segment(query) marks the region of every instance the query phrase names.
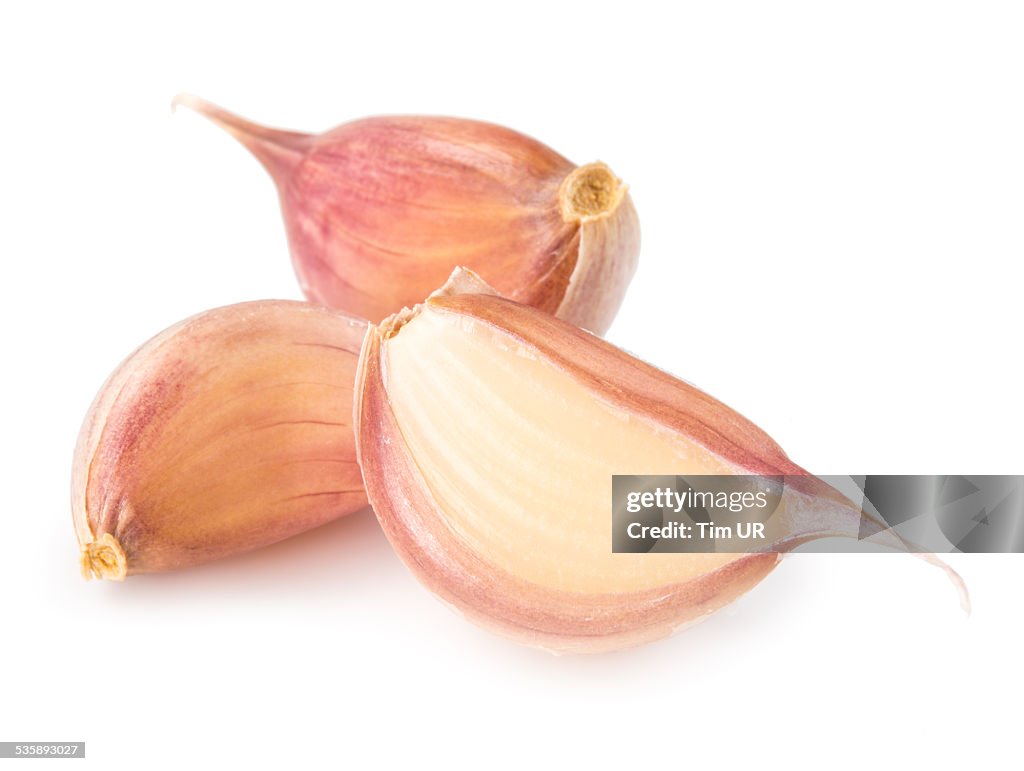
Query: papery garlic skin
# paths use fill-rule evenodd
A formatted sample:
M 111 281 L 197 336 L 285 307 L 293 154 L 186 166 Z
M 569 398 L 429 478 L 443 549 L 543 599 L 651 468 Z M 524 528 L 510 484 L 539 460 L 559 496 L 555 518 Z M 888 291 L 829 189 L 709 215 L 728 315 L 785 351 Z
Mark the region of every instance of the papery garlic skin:
M 423 304 L 370 328 L 360 359 L 355 410 L 357 451 L 369 499 L 395 551 L 426 586 L 473 621 L 525 643 L 559 651 L 603 651 L 661 638 L 729 603 L 757 584 L 777 565 L 781 552 L 812 538 L 856 533 L 862 512 L 840 494 L 790 461 L 774 441 L 746 419 L 701 391 L 550 315 L 497 296 L 464 272 Z M 776 516 L 790 517 L 792 539 L 763 554 L 613 554 L 611 540 L 611 478 L 613 474 L 758 474 L 788 477 L 789 485 Z
M 85 577 L 122 579 L 127 575 L 186 567 L 268 545 L 364 507 L 367 503 L 355 457 L 350 408 L 357 356 L 366 328 L 365 323 L 322 307 L 292 301 L 260 301 L 224 307 L 189 318 L 151 339 L 124 361 L 103 386 L 86 417 L 75 451 L 72 478 L 72 513 Z
M 304 293 L 310 299 L 374 321 L 418 302 L 443 283 L 457 264 L 471 268 L 503 294 L 601 334 L 610 326 L 636 268 L 640 241 L 638 217 L 624 185 L 602 162 L 578 167 L 542 143 L 502 126 L 465 119 L 419 116 L 375 117 L 349 122 L 318 136 L 275 130 L 252 124 L 198 98 L 184 95 L 175 99 L 226 128 L 263 163 L 278 187 L 293 262 Z

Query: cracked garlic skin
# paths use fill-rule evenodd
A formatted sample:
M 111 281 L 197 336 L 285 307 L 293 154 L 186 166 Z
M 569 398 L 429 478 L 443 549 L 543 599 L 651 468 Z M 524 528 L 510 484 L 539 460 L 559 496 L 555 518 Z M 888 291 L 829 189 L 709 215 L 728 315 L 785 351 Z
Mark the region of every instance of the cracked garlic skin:
M 419 302 L 444 282 L 458 264 L 472 269 L 508 298 L 542 309 L 601 335 L 611 324 L 634 272 L 639 251 L 639 222 L 625 185 L 601 162 L 578 167 L 536 140 L 504 127 L 472 120 L 422 116 L 375 117 L 349 122 L 320 135 L 281 131 L 254 124 L 193 96 L 179 95 L 174 103 L 194 109 L 234 135 L 266 168 L 278 188 L 292 259 L 307 298 L 374 321 Z
M 456 272 L 448 285 L 424 303 L 370 328 L 360 358 L 355 406 L 356 444 L 368 497 L 391 543 L 413 573 L 430 589 L 474 622 L 522 642 L 558 651 L 603 651 L 651 641 L 700 619 L 751 589 L 777 565 L 781 552 L 813 538 L 856 534 L 863 513 L 842 495 L 791 462 L 773 440 L 742 416 L 699 390 L 552 316 L 500 297 L 470 273 Z M 788 517 L 787 540 L 768 553 L 614 554 L 610 546 L 612 474 L 731 474 L 798 475 L 789 485 L 777 515 Z
M 102 387 L 85 420 L 74 455 L 72 486 L 72 511 L 85 577 L 121 579 L 128 575 L 181 568 L 265 546 L 364 507 L 366 502 L 354 452 L 351 406 L 355 367 L 366 324 L 328 309 L 290 301 L 260 301 L 224 307 L 192 317 L 154 337 L 125 360 Z

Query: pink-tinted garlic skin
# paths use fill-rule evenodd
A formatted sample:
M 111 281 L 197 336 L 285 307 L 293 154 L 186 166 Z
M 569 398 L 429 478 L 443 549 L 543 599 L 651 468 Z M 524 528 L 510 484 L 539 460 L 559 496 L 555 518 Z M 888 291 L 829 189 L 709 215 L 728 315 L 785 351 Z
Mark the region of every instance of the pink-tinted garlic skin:
M 188 567 L 269 545 L 365 507 L 366 499 L 356 460 L 350 410 L 356 363 L 366 324 L 327 308 L 295 301 L 258 301 L 209 310 L 174 325 L 139 347 L 108 377 L 87 414 L 76 445 L 72 473 L 72 513 L 85 576 L 119 580 L 129 575 Z
M 373 321 L 419 302 L 445 281 L 456 265 L 468 266 L 508 297 L 559 316 L 601 334 L 612 322 L 635 270 L 639 249 L 639 222 L 625 187 L 602 163 L 579 167 L 535 139 L 498 125 L 450 117 L 406 116 L 373 117 L 349 122 L 319 135 L 280 131 L 255 125 L 193 96 L 180 96 L 175 102 L 193 108 L 232 133 L 261 161 L 277 184 L 293 262 L 302 290 L 309 299 Z
M 828 537 L 859 538 L 863 524 L 869 524 L 878 544 L 905 551 L 904 543 L 841 493 L 790 460 L 782 448 L 762 429 L 712 396 L 551 315 L 501 297 L 472 273 L 458 269 L 447 283 L 422 304 L 368 328 L 355 379 L 354 421 L 357 455 L 369 501 L 393 547 L 413 574 L 442 600 L 479 625 L 517 641 L 559 652 L 603 652 L 654 641 L 699 621 L 751 590 L 778 565 L 783 555 L 805 542 Z M 634 421 L 683 438 L 737 473 L 786 478 L 787 494 L 805 503 L 787 510 L 788 530 L 768 551 L 743 554 L 715 570 L 651 589 L 604 592 L 571 591 L 543 585 L 507 570 L 452 526 L 441 502 L 409 449 L 389 392 L 388 346 L 424 309 L 459 321 L 459 329 L 483 328 L 505 337 L 508 345 L 526 360 L 543 360 L 591 392 L 594 399 L 611 406 Z M 970 608 L 962 578 L 932 554 L 916 555 L 942 569 L 955 585 L 965 611 Z M 487 486 L 486 477 L 454 481 Z M 466 424 L 467 436 L 476 429 Z

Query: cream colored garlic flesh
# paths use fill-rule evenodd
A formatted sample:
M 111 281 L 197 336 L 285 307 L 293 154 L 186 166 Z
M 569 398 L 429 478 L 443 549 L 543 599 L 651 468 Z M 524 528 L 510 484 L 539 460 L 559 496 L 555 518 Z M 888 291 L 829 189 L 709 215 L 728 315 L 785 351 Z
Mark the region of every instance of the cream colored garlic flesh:
M 612 552 L 612 474 L 730 474 L 737 470 L 686 439 L 601 400 L 578 381 L 488 324 L 426 305 L 385 343 L 384 378 L 389 400 L 410 453 L 453 532 L 500 568 L 526 580 L 561 591 L 599 593 L 645 590 L 692 579 L 737 559 L 735 554 L 616 554 Z

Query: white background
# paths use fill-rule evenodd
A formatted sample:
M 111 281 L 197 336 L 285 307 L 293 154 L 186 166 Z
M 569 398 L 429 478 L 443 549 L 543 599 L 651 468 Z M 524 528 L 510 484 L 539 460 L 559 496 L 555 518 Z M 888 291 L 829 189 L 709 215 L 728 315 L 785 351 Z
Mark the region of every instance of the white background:
M 265 172 L 231 139 L 190 113 L 170 114 L 170 97 L 187 89 L 266 123 L 311 130 L 379 112 L 445 113 L 494 120 L 534 135 L 578 162 L 604 159 L 630 184 L 643 226 L 642 263 L 610 339 L 708 390 L 767 429 L 800 464 L 820 473 L 1021 473 L 1020 263 L 1024 253 L 1024 17 L 1014 2 L 517 3 L 337 3 L 217 8 L 209 4 L 5 3 L 0 11 L 3 400 L 3 631 L 0 640 L 0 740 L 86 740 L 92 768 L 234 767 L 361 768 L 417 763 L 464 768 L 700 767 L 1009 767 L 1019 761 L 1019 695 L 1023 687 L 1020 555 L 953 558 L 973 593 L 974 615 L 966 619 L 942 574 L 905 555 L 794 556 L 743 600 L 683 636 L 611 656 L 558 658 L 493 638 L 450 613 L 406 574 L 368 511 L 254 555 L 176 574 L 100 583 L 81 581 L 67 500 L 71 453 L 82 416 L 106 374 L 136 345 L 179 318 L 228 302 L 297 296 L 274 193 Z

